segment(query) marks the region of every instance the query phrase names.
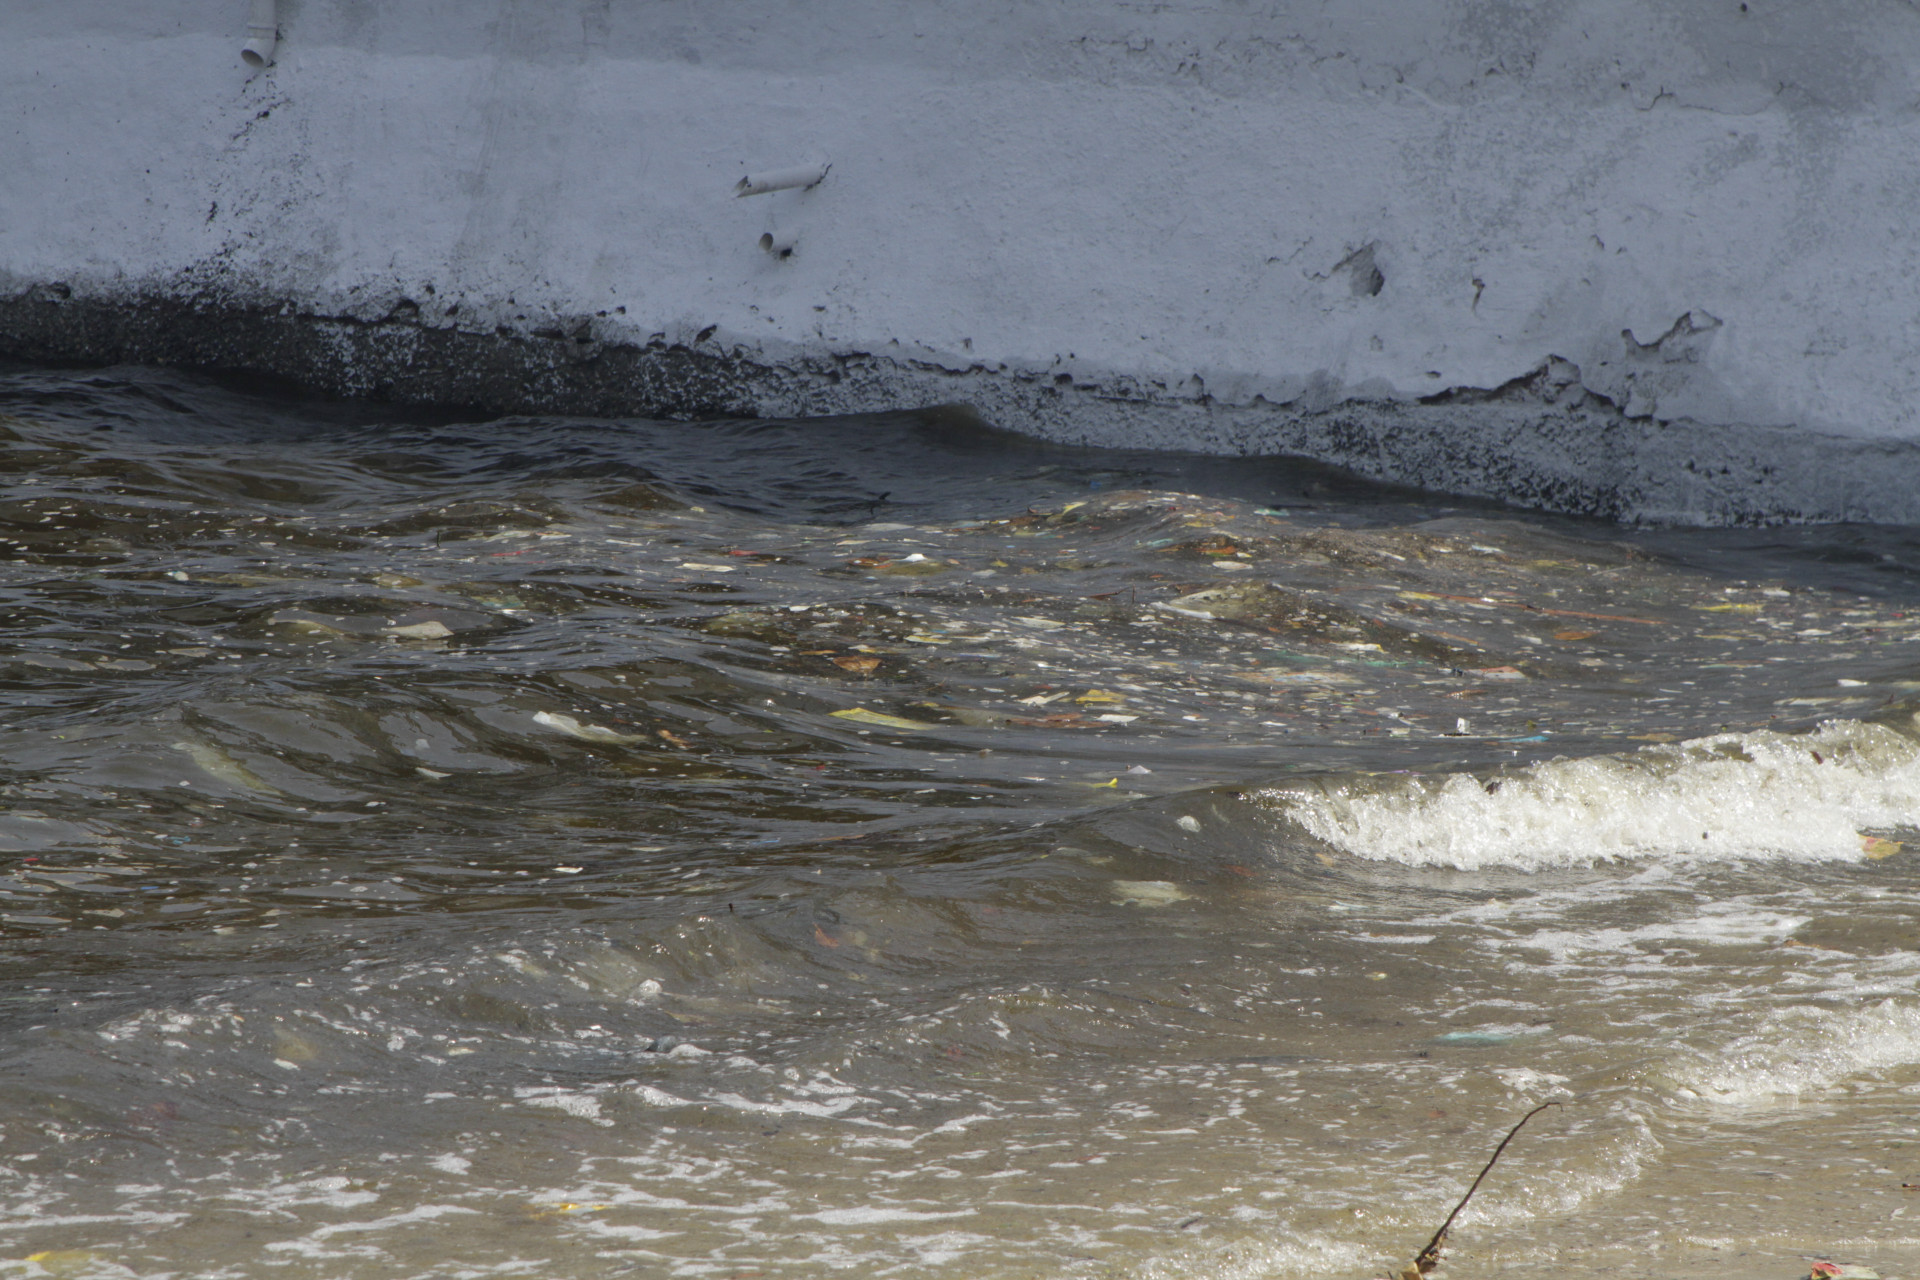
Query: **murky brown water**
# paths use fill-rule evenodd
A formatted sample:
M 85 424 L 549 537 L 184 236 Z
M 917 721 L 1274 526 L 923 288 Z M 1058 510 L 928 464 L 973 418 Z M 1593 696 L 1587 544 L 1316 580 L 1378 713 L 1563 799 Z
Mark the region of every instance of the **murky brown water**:
M 1519 1114 L 1550 1098 L 1453 1232 L 1452 1275 L 1793 1276 L 1819 1255 L 1920 1275 L 1920 1118 L 1920 735 L 1906 705 L 1920 686 L 1920 582 L 1913 530 L 1628 532 L 1377 490 L 1305 465 L 1047 449 L 937 414 L 787 424 L 404 420 L 133 369 L 82 374 L 0 370 L 0 682 L 0 1027 L 0 1254 L 7 1274 L 154 1277 L 805 1276 L 1361 1277 L 1409 1261 Z

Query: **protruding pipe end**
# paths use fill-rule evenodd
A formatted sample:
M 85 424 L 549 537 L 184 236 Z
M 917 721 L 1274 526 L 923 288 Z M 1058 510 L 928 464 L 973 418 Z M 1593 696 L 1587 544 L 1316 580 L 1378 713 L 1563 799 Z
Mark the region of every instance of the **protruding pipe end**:
M 241 56 L 243 60 L 251 69 L 260 69 L 273 65 L 277 41 L 277 31 L 270 29 L 250 28 L 251 36 L 242 47 Z
M 792 255 L 797 243 L 797 238 L 791 231 L 777 235 L 773 233 L 763 233 L 759 240 L 759 248 L 779 259 L 786 259 Z

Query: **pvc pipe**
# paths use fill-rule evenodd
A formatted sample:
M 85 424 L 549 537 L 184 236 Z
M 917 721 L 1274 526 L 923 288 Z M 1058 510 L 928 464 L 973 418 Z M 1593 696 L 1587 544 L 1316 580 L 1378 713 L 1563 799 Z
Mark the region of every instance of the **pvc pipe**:
M 759 247 L 764 251 L 782 260 L 791 256 L 797 244 L 797 233 L 790 231 L 778 233 L 763 233 L 759 240 Z
M 823 180 L 830 167 L 830 161 L 794 167 L 743 176 L 734 188 L 736 197 L 758 195 L 785 189 L 813 187 Z
M 242 47 L 241 57 L 250 68 L 259 69 L 273 65 L 278 35 L 277 0 L 253 0 L 251 14 L 248 26 L 249 37 Z

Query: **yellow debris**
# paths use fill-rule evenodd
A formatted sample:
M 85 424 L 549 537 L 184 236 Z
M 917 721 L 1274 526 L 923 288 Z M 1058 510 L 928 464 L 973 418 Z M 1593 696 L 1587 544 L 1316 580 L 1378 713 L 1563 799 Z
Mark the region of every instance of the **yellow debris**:
M 1861 836 L 1861 845 L 1863 853 L 1871 860 L 1881 860 L 1903 852 L 1905 846 L 1901 842 L 1877 836 Z

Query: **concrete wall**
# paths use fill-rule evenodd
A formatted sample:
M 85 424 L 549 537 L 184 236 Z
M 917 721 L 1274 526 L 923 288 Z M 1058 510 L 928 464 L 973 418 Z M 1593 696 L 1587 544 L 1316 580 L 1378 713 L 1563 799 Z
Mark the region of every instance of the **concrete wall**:
M 0 21 L 0 350 L 36 358 L 155 359 L 278 370 L 334 390 L 588 412 L 820 412 L 967 400 L 1000 425 L 1063 439 L 1309 453 L 1390 478 L 1617 516 L 1716 519 L 1920 519 L 1920 10 L 1904 0 L 1346 0 L 1163 0 L 283 0 L 278 65 L 252 74 L 239 61 L 247 0 L 12 0 Z M 821 158 L 833 169 L 814 190 L 734 199 L 743 173 Z M 763 232 L 796 239 L 784 260 L 759 249 Z

